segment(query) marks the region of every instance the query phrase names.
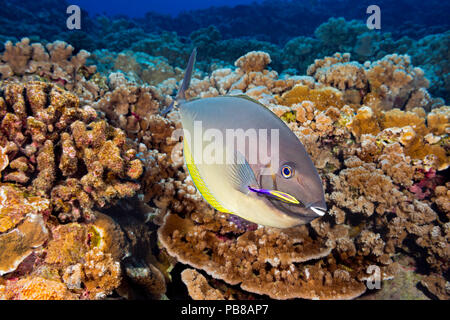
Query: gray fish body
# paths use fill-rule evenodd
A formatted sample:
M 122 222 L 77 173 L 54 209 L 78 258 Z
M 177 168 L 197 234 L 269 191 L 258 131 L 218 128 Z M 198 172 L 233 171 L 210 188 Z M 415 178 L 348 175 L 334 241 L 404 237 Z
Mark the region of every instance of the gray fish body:
M 321 180 L 308 154 L 299 140 L 286 124 L 269 110 L 257 102 L 242 97 L 224 96 L 180 102 L 181 119 L 185 135 L 190 137 L 188 144 L 196 167 L 207 188 L 217 201 L 230 212 L 250 221 L 261 224 L 280 228 L 284 228 L 307 223 L 321 215 L 326 208 Z M 291 194 L 302 202 L 300 206 L 260 196 L 242 189 L 238 190 L 229 179 L 229 150 L 235 150 L 244 156 L 255 176 L 257 187 L 277 190 Z M 212 145 L 220 149 L 220 145 L 214 145 L 215 139 L 204 139 L 208 132 L 215 138 L 221 135 L 224 154 L 211 153 L 207 152 Z M 279 170 L 286 162 L 295 168 L 295 176 L 288 180 L 282 177 Z M 238 140 L 244 137 L 248 137 L 244 145 L 239 145 Z M 199 127 L 203 135 L 199 140 Z M 320 211 L 312 210 L 316 206 Z

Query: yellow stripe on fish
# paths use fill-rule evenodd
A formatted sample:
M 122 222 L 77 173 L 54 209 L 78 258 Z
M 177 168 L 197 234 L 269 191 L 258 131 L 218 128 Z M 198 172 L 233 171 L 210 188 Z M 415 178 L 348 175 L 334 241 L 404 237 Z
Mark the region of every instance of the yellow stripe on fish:
M 186 165 L 188 169 L 190 175 L 196 187 L 207 202 L 218 211 L 231 214 L 232 212 L 223 207 L 215 198 L 210 192 L 203 180 L 195 164 L 191 153 L 186 138 L 184 141 L 184 154 Z
M 275 190 L 271 190 L 270 193 L 271 194 L 280 199 L 286 202 L 295 204 L 299 204 L 300 202 L 294 197 L 286 193 L 279 191 Z

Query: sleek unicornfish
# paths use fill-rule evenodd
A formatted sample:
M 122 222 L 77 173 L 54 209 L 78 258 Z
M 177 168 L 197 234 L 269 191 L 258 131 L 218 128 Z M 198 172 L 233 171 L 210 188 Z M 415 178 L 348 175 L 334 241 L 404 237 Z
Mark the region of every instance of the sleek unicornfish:
M 219 211 L 236 215 L 255 223 L 272 227 L 285 228 L 308 223 L 314 219 L 325 214 L 326 206 L 321 179 L 303 145 L 287 125 L 268 109 L 258 102 L 244 95 L 236 96 L 225 96 L 186 100 L 185 93 L 189 86 L 196 58 L 195 48 L 190 57 L 182 84 L 173 104 L 162 113 L 167 114 L 175 105 L 179 108 L 184 135 L 184 156 L 189 173 L 195 185 L 206 201 L 213 207 Z

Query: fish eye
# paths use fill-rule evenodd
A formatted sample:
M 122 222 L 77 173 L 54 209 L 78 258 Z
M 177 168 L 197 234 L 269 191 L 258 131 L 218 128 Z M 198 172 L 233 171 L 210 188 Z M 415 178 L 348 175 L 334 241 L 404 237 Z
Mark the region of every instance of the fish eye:
M 288 165 L 284 165 L 281 169 L 281 173 L 284 178 L 288 179 L 292 177 L 294 173 L 294 170 Z

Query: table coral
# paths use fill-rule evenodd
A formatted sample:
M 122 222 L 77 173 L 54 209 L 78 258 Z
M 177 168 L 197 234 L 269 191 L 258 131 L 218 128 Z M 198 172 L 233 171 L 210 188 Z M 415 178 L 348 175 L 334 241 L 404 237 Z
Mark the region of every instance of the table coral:
M 211 287 L 208 283 L 204 276 L 203 277 L 200 273 L 193 269 L 185 269 L 181 274 L 182 280 L 188 288 L 189 294 L 193 300 L 224 300 L 224 297 L 220 291 Z
M 94 205 L 102 207 L 116 199 L 133 195 L 140 187 L 135 181 L 143 172 L 142 163 L 135 157 L 136 153 L 126 141 L 125 133 L 111 126 L 99 118 L 93 108 L 86 106 L 80 109 L 78 97 L 55 86 L 40 82 L 31 82 L 24 85 L 7 83 L 2 86 L 5 101 L 8 107 L 14 109 L 15 113 L 6 112 L 1 122 L 0 144 L 7 148 L 9 166 L 4 169 L 2 180 L 23 184 L 33 189 L 39 194 L 50 195 L 55 212 L 63 220 L 92 219 L 92 209 Z M 24 109 L 25 100 L 31 107 L 29 111 Z

